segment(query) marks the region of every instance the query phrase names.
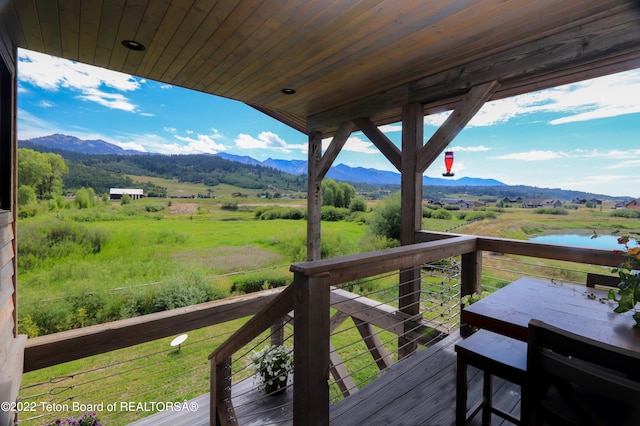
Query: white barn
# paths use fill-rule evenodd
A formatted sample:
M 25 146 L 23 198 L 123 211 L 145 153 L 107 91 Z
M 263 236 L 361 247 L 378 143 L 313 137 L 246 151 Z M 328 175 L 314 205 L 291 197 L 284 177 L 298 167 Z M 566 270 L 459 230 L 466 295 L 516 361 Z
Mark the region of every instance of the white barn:
M 110 200 L 120 200 L 124 194 L 128 194 L 132 200 L 137 200 L 144 197 L 144 193 L 143 189 L 116 188 L 110 188 Z

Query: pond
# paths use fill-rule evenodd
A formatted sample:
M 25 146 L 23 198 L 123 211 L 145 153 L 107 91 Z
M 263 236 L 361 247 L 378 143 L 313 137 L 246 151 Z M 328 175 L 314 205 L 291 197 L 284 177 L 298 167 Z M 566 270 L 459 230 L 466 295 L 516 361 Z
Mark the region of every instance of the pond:
M 623 245 L 617 243 L 619 237 L 614 235 L 602 235 L 597 238 L 592 238 L 592 235 L 566 234 L 557 234 L 555 235 L 544 235 L 530 238 L 529 241 L 533 242 L 555 244 L 567 245 L 592 248 L 611 250 L 619 250 L 624 249 Z M 637 242 L 633 241 L 628 245 L 633 246 L 637 245 Z

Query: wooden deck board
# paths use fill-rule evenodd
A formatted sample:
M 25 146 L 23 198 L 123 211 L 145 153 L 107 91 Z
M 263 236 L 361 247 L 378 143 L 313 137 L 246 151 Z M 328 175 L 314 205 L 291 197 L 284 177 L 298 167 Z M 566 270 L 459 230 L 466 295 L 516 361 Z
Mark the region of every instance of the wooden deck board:
M 392 424 L 397 426 L 408 425 L 450 426 L 455 424 L 455 392 L 456 356 L 453 345 L 462 338 L 457 333 L 444 339 L 435 345 L 419 352 L 390 368 L 378 379 L 351 396 L 329 407 L 331 426 L 351 425 L 384 426 Z M 290 388 L 284 395 L 265 398 L 256 388 L 252 380 L 248 379 L 233 385 L 234 403 L 239 425 L 292 425 L 292 393 Z M 209 397 L 207 393 L 195 399 L 199 405 L 198 411 L 190 413 L 180 412 L 159 413 L 132 423 L 136 426 L 159 425 L 208 425 Z M 494 403 L 515 415 L 519 415 L 520 388 L 494 377 Z M 473 404 L 481 395 L 481 375 L 474 367 L 469 367 L 469 405 Z M 492 425 L 510 424 L 493 415 Z M 471 424 L 480 425 L 480 414 Z

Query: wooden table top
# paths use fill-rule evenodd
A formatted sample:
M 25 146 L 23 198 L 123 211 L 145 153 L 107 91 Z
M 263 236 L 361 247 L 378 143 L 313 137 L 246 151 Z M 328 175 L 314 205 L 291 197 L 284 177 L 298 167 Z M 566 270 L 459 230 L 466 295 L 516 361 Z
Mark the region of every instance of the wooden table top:
M 489 330 L 525 341 L 527 340 L 527 329 L 529 321 L 534 318 L 576 334 L 602 342 L 634 351 L 640 352 L 640 327 L 633 327 L 632 311 L 621 314 L 614 313 L 615 303 L 611 301 L 601 301 L 607 297 L 607 290 L 592 289 L 584 286 L 553 282 L 546 280 L 525 277 L 517 280 L 501 289 L 463 309 L 461 319 L 462 323 Z M 589 298 L 589 294 L 595 295 L 595 299 Z

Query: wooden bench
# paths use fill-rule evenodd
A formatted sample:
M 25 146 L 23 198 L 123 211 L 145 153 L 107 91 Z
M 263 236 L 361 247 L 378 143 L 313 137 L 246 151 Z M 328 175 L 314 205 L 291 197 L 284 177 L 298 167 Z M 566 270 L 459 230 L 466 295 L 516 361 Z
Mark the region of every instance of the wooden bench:
M 456 398 L 456 422 L 457 426 L 466 425 L 482 409 L 482 425 L 489 425 L 491 421 L 491 415 L 494 414 L 515 424 L 521 424 L 520 420 L 506 412 L 492 405 L 492 375 L 521 386 L 521 393 L 525 391 L 527 343 L 485 330 L 480 330 L 455 345 L 455 349 L 457 353 L 457 372 L 456 379 L 457 383 Z M 467 411 L 467 368 L 468 364 L 483 371 L 483 394 L 481 400 Z

